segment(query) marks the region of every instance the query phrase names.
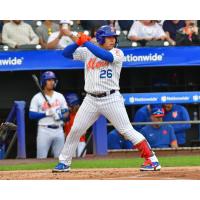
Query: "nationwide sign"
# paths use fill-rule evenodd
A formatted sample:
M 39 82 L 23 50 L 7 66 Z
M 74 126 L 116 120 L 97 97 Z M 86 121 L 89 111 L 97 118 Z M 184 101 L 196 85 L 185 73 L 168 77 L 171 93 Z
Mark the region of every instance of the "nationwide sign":
M 188 104 L 195 103 L 200 103 L 200 92 L 196 91 L 196 92 L 167 92 L 161 93 L 126 93 L 122 94 L 124 99 L 125 105 L 131 105 L 150 104 L 158 104 L 177 103 L 185 104 L 190 103 Z
M 199 54 L 200 50 L 200 47 L 196 46 L 192 47 L 148 47 L 126 48 L 121 49 L 124 53 L 124 58 L 123 67 L 128 68 L 153 67 L 178 66 L 200 66 L 200 58 Z M 80 61 L 75 61 L 71 59 L 67 59 L 62 56 L 62 50 L 27 50 L 25 51 L 20 50 L 16 51 L 0 51 L 0 71 L 22 71 L 31 70 L 62 69 L 84 69 L 84 63 Z

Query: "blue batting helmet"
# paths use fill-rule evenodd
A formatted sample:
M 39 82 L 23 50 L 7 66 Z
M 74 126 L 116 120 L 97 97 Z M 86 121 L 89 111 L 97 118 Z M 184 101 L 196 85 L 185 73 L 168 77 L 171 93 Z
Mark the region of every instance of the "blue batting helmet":
M 73 107 L 71 106 L 79 105 L 80 104 L 80 100 L 77 94 L 75 93 L 68 93 L 64 95 L 67 103 L 69 105 L 67 106 Z
M 44 72 L 41 76 L 40 81 L 41 88 L 42 87 L 44 87 L 46 83 L 47 80 L 54 79 L 55 80 L 55 84 L 54 87 L 56 87 L 57 83 L 58 82 L 56 77 L 54 73 L 55 72 L 49 71 Z
M 116 31 L 113 31 L 111 27 L 107 25 L 103 26 L 102 26 L 97 30 L 96 34 L 96 38 L 97 42 L 101 45 L 104 44 L 105 40 L 105 37 L 109 37 L 112 36 L 116 37 L 116 44 L 117 42 L 117 37 L 118 35 L 114 32 Z

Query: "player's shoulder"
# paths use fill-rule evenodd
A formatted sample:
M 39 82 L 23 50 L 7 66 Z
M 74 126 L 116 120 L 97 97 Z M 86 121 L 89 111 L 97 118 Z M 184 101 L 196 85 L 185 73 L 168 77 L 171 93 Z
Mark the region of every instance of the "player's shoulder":
M 164 124 L 162 125 L 163 129 L 167 129 L 171 131 L 173 130 L 173 129 L 172 125 L 168 124 Z
M 37 100 L 44 97 L 42 95 L 40 92 L 36 93 L 32 98 L 32 100 L 35 99 L 33 100 Z
M 59 98 L 64 98 L 64 95 L 62 93 L 55 91 L 54 92 L 54 96 L 58 97 Z
M 183 106 L 178 104 L 174 104 L 173 109 L 180 110 L 185 110 L 187 109 Z
M 151 126 L 149 125 L 144 126 L 141 130 L 143 132 L 148 133 L 149 131 L 150 128 L 151 130 Z
M 58 96 L 62 96 L 64 95 L 59 92 L 55 91 L 54 90 L 53 95 Z
M 124 55 L 123 51 L 121 49 L 117 48 L 114 48 L 109 51 L 112 52 L 116 54 L 123 55 Z
M 149 111 L 147 105 L 141 107 L 136 111 L 139 113 L 143 113 L 144 114 L 149 113 Z

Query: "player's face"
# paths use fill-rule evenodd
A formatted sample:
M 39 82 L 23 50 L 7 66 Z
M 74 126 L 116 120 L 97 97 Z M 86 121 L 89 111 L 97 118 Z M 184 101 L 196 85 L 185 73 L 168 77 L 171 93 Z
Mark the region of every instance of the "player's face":
M 161 117 L 157 117 L 152 115 L 151 117 L 151 121 L 154 122 L 162 122 L 163 120 L 163 118 Z M 153 125 L 156 127 L 160 127 L 160 125 L 158 124 Z
M 54 79 L 50 79 L 46 81 L 45 89 L 49 90 L 53 90 L 54 89 L 55 81 Z
M 109 50 L 113 49 L 115 47 L 116 39 L 114 36 L 109 36 L 111 37 L 105 37 L 105 43 L 102 45 L 104 49 Z
M 167 112 L 168 112 L 172 109 L 173 105 L 174 104 L 164 104 L 164 107 Z

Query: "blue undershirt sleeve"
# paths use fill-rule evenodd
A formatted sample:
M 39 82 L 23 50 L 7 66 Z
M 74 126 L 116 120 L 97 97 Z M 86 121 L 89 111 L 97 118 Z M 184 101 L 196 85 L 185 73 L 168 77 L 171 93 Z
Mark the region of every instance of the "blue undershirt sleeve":
M 46 115 L 45 113 L 41 113 L 37 112 L 29 111 L 29 118 L 32 119 L 38 120 L 43 118 L 47 116 Z
M 63 56 L 67 58 L 73 59 L 73 54 L 75 51 L 79 46 L 75 43 L 75 42 L 71 44 L 66 47 L 63 51 Z
M 101 59 L 109 62 L 113 62 L 114 61 L 114 57 L 112 53 L 107 50 L 104 49 L 100 47 L 95 45 L 91 42 L 87 41 L 89 42 L 85 42 L 83 46 L 88 48 L 93 54 Z

